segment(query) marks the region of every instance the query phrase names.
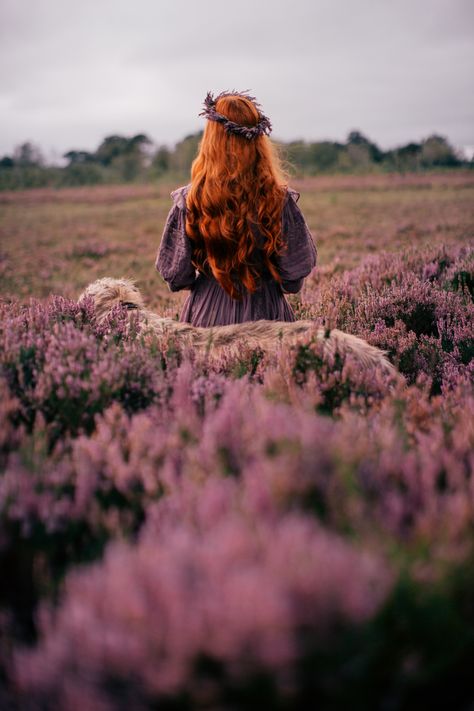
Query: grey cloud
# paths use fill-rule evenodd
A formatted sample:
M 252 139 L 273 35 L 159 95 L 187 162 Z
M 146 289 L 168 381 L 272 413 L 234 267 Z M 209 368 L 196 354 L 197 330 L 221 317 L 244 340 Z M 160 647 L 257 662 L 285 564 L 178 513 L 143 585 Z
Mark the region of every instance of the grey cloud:
M 274 125 L 274 138 L 344 139 L 349 129 L 357 127 L 385 147 L 424 136 L 435 130 L 446 134 L 457 144 L 474 143 L 474 88 L 471 68 L 474 62 L 474 4 L 469 0 L 272 0 L 242 0 L 233 8 L 219 0 L 203 0 L 196 4 L 179 0 L 172 3 L 161 0 L 103 0 L 99 3 L 92 0 L 36 0 L 30 3 L 0 0 L 0 103 L 3 129 L 0 140 L 0 154 L 11 151 L 14 145 L 29 138 L 47 149 L 63 151 L 73 147 L 94 148 L 107 133 L 145 131 L 158 142 L 172 143 L 205 124 L 198 116 L 206 90 L 249 89 L 259 99 Z

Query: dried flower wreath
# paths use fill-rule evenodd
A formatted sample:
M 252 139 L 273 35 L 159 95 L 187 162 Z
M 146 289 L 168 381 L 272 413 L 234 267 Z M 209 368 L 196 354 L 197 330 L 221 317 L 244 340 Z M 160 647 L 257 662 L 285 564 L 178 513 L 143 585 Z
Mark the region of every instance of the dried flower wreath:
M 211 92 L 208 92 L 204 101 L 204 110 L 197 114 L 222 124 L 227 133 L 233 133 L 249 140 L 251 140 L 264 133 L 268 135 L 272 129 L 271 122 L 263 113 L 259 104 L 254 97 L 247 94 L 245 89 L 245 92 L 230 91 L 223 91 L 214 98 Z M 259 122 L 254 126 L 246 126 L 235 122 L 216 111 L 215 106 L 218 99 L 224 96 L 232 96 L 243 96 L 253 102 L 259 114 Z

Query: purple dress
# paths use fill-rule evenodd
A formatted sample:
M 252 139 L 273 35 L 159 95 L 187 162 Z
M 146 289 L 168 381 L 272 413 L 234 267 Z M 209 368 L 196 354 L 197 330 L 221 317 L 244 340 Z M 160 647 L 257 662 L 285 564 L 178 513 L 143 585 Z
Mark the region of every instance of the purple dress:
M 197 271 L 191 262 L 192 252 L 192 243 L 185 232 L 186 203 L 185 199 L 190 183 L 171 192 L 174 203 L 168 214 L 156 260 L 155 267 L 167 283 L 171 291 L 186 289 L 192 290 L 184 303 L 180 316 L 180 321 L 203 327 L 232 324 L 262 319 L 288 321 L 295 321 L 294 312 L 283 294 L 301 291 L 304 279 L 317 263 L 317 250 L 303 214 L 297 204 L 300 194 L 292 188 L 288 188 L 282 213 L 283 235 L 286 245 L 284 253 L 276 257 L 275 263 L 282 278 L 280 285 L 264 267 L 259 288 L 254 293 L 244 292 L 242 301 L 232 299 L 214 278 Z

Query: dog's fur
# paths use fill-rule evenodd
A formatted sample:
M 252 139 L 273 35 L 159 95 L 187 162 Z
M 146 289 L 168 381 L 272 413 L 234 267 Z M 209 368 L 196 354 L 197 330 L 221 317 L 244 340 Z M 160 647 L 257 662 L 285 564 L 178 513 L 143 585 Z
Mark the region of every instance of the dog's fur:
M 172 334 L 184 342 L 196 348 L 211 348 L 213 353 L 224 347 L 236 348 L 241 344 L 266 351 L 270 351 L 282 341 L 289 342 L 302 341 L 304 336 L 314 337 L 324 342 L 324 352 L 328 355 L 333 355 L 336 351 L 342 354 L 349 353 L 359 361 L 362 366 L 370 368 L 379 367 L 387 374 L 394 375 L 397 371 L 387 358 L 385 351 L 368 344 L 365 340 L 334 328 L 330 330 L 329 335 L 324 327 L 316 327 L 312 320 L 301 320 L 293 322 L 262 320 L 238 324 L 205 328 L 197 327 L 169 318 L 160 317 L 146 308 L 142 295 L 132 279 L 104 277 L 89 284 L 78 297 L 78 302 L 88 296 L 93 298 L 95 309 L 95 318 L 101 322 L 115 305 L 120 304 L 133 311 L 138 311 L 143 318 L 139 318 L 139 330 L 143 333 L 162 335 Z

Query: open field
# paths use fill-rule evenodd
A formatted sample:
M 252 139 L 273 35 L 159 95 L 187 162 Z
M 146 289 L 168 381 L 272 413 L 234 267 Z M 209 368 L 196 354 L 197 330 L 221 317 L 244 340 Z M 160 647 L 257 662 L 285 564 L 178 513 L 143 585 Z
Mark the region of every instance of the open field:
M 154 268 L 154 262 L 166 216 L 171 204 L 169 193 L 175 186 L 151 186 L 145 185 L 63 189 L 59 190 L 41 189 L 0 194 L 0 298 L 15 295 L 23 299 L 31 295 L 42 299 L 52 292 L 74 299 L 87 283 L 101 276 L 128 276 L 136 279 L 151 309 L 170 308 L 176 312 L 185 295 L 171 295 Z M 301 192 L 300 204 L 318 246 L 321 272 L 352 268 L 367 254 L 376 254 L 379 250 L 399 251 L 411 246 L 452 244 L 472 240 L 474 219 L 474 173 L 455 173 L 415 176 L 333 176 L 293 181 L 292 185 Z
M 3 193 L 0 197 L 0 708 L 10 711 L 248 711 L 348 711 L 471 711 L 474 697 L 474 309 L 474 175 L 457 174 L 320 178 L 293 183 L 318 247 L 319 261 L 300 294 L 289 296 L 299 316 L 312 318 L 324 336 L 306 333 L 298 343 L 278 343 L 267 353 L 241 340 L 233 351 L 191 350 L 166 333 L 146 342 L 130 324 L 141 313 L 118 307 L 101 323 L 95 322 L 93 303 L 76 304 L 78 292 L 99 276 L 133 277 L 153 310 L 174 316 L 186 292 L 172 295 L 153 267 L 174 186 L 146 186 Z M 398 371 L 392 373 L 342 352 L 328 354 L 323 345 L 333 327 L 360 337 L 385 352 Z

